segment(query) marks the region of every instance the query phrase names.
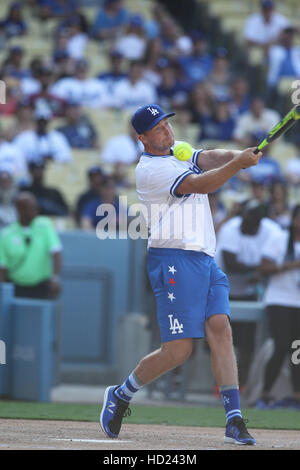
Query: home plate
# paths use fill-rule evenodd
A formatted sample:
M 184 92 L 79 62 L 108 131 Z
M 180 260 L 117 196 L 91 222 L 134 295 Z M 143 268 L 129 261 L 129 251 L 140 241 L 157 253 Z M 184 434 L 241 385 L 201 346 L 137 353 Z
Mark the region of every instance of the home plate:
M 115 440 L 117 439 L 111 440 L 105 439 L 101 440 L 93 439 L 82 439 L 64 438 L 54 438 L 51 440 L 62 441 L 73 442 L 92 443 L 123 443 L 125 442 L 126 443 L 130 441 L 122 440 Z

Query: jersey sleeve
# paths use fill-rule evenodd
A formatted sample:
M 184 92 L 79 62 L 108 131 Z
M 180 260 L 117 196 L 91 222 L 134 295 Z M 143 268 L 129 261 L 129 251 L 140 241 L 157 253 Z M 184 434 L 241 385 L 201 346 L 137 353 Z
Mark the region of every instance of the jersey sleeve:
M 165 158 L 162 163 L 158 165 L 150 172 L 148 182 L 149 180 L 149 188 L 151 193 L 155 195 L 155 198 L 160 199 L 165 197 L 167 198 L 170 196 L 180 198 L 184 196 L 176 193 L 177 189 L 186 177 L 194 173 L 190 166 L 187 162 L 177 162 L 169 158 Z

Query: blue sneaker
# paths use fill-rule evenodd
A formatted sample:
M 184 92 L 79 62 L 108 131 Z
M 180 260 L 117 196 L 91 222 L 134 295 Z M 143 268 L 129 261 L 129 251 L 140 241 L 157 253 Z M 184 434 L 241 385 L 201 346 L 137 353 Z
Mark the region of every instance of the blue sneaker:
M 255 445 L 256 443 L 255 439 L 251 436 L 247 430 L 246 425 L 247 420 L 245 420 L 237 416 L 228 421 L 226 427 L 224 441 L 226 443 L 236 444 L 241 445 Z
M 277 401 L 274 403 L 274 407 L 275 409 L 279 409 L 284 408 L 282 409 L 300 410 L 300 400 L 297 400 L 292 397 L 286 397 L 282 399 Z
M 274 401 L 270 399 L 267 400 L 263 398 L 257 401 L 255 405 L 255 408 L 262 410 L 269 410 L 274 409 Z
M 117 438 L 119 434 L 122 422 L 123 417 L 130 416 L 131 412 L 129 408 L 129 403 L 117 397 L 114 392 L 118 387 L 118 385 L 107 387 L 105 391 L 102 409 L 100 416 L 100 424 L 103 431 L 107 437 L 113 438 Z

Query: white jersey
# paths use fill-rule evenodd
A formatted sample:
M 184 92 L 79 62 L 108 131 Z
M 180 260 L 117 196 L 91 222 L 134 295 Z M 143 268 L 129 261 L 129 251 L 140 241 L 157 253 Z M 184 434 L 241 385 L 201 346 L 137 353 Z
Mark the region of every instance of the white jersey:
M 178 160 L 172 155 L 157 156 L 143 153 L 136 168 L 136 183 L 137 191 L 149 232 L 148 248 L 172 248 L 188 250 L 202 251 L 213 257 L 215 253 L 216 240 L 212 216 L 207 194 L 197 194 L 177 195 L 176 191 L 184 179 L 191 174 L 198 174 L 203 171 L 196 164 L 198 155 L 203 150 L 194 150 L 190 160 L 183 162 Z
M 264 305 L 276 305 L 300 308 L 300 268 L 297 269 L 289 270 L 270 276 L 264 295 L 263 301 Z M 286 229 L 279 231 L 275 231 L 264 246 L 262 253 L 262 257 L 270 260 L 278 266 L 284 263 L 288 245 L 289 233 Z M 294 247 L 295 259 L 300 259 L 300 242 L 295 242 Z

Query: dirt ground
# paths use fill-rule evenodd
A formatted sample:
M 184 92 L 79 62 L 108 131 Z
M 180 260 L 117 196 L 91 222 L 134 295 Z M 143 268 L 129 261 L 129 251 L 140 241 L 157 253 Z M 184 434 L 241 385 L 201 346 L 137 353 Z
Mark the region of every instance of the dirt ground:
M 262 450 L 291 450 L 300 449 L 300 431 L 292 431 L 259 430 L 251 429 L 251 434 L 257 439 L 257 445 L 253 447 L 247 446 L 236 446 L 223 443 L 224 428 L 181 427 L 169 426 L 123 424 L 119 439 L 112 440 L 105 437 L 98 423 L 85 422 L 29 420 L 0 419 L 0 450 L 128 450 L 215 450 L 234 449 L 241 450 L 245 449 Z

